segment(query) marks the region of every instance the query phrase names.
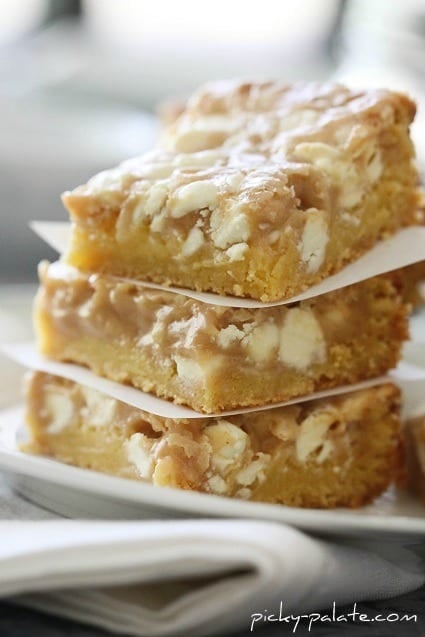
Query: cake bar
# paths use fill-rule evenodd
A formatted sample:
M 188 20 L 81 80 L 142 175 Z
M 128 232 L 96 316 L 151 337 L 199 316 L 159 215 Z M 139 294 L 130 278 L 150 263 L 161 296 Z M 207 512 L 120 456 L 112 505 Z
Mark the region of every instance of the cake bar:
M 95 176 L 86 184 L 62 195 L 74 226 L 66 261 L 85 271 L 97 272 L 266 301 L 287 299 L 329 276 L 373 247 L 378 240 L 403 226 L 417 223 L 417 175 L 409 129 L 416 106 L 404 95 L 387 91 L 351 91 L 339 85 L 262 83 L 258 84 L 224 84 L 209 88 L 195 97 L 164 138 L 165 149 L 159 149 Z
M 413 309 L 423 305 L 425 301 L 425 261 L 423 261 L 406 267 L 401 270 L 404 290 L 404 297 L 406 302 L 410 304 Z
M 407 337 L 407 307 L 402 303 L 397 275 L 384 275 L 298 303 L 258 309 L 234 308 L 206 304 L 180 294 L 152 289 L 105 275 L 87 275 L 60 263 L 50 265 L 45 261 L 39 268 L 41 283 L 35 305 L 35 322 L 40 352 L 51 359 L 73 362 L 87 366 L 97 374 L 138 388 L 206 413 L 285 401 L 320 390 L 352 383 L 383 374 L 397 364 L 403 340 Z
M 338 506 L 355 507 L 368 503 L 387 487 L 399 470 L 400 460 L 399 429 L 399 390 L 390 384 L 335 397 L 265 411 L 222 418 L 207 418 L 191 420 L 173 420 L 157 417 L 68 380 L 38 372 L 27 380 L 27 422 L 32 436 L 27 451 L 54 457 L 62 462 L 131 479 L 143 479 L 157 486 L 174 487 L 218 495 L 293 506 L 327 508 Z
M 410 491 L 421 499 L 425 504 L 425 412 L 424 415 L 409 419 L 403 426 L 403 435 L 405 451 L 405 459 L 406 463 L 405 467 L 404 486 Z

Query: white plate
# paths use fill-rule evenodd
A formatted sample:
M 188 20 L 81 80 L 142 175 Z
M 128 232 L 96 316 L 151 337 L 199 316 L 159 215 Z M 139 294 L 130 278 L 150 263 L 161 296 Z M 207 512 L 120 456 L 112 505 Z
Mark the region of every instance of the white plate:
M 419 502 L 405 494 L 390 491 L 371 505 L 354 511 L 343 509 L 328 511 L 304 509 L 242 501 L 228 498 L 152 486 L 142 481 L 127 480 L 69 466 L 51 459 L 24 454 L 19 449 L 19 438 L 23 429 L 22 407 L 0 412 L 0 468 L 4 470 L 12 486 L 30 500 L 65 516 L 114 519 L 121 518 L 130 519 L 192 517 L 233 517 L 280 521 L 322 535 L 340 534 L 368 537 L 378 536 L 397 541 L 417 541 L 418 537 L 425 535 L 425 507 Z

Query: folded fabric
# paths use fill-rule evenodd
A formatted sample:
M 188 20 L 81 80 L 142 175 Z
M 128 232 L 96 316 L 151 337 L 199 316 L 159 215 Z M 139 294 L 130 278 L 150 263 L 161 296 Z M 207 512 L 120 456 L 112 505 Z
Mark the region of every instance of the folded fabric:
M 15 602 L 95 625 L 122 635 L 146 636 L 169 635 L 212 635 L 264 625 L 265 615 L 272 613 L 279 617 L 313 612 L 352 602 L 388 598 L 418 588 L 425 580 L 420 561 L 396 552 L 396 544 L 392 545 L 389 558 L 381 552 L 315 539 L 285 525 L 245 520 L 209 520 L 122 522 L 47 521 L 33 522 L 0 522 L 0 597 L 12 597 Z

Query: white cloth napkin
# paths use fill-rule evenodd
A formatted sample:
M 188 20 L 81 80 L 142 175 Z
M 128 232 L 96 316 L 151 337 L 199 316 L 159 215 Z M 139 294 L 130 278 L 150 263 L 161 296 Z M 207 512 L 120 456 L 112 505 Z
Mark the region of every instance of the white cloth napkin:
M 417 588 L 424 583 L 425 577 L 419 563 L 391 549 L 391 560 L 376 552 L 315 539 L 284 525 L 244 520 L 210 520 L 131 522 L 100 522 L 46 520 L 33 522 L 0 522 L 0 597 L 13 597 L 16 602 L 76 620 L 86 622 L 123 635 L 145 636 L 170 635 L 212 635 L 264 625 L 265 609 L 277 615 L 308 613 L 348 603 L 392 597 Z

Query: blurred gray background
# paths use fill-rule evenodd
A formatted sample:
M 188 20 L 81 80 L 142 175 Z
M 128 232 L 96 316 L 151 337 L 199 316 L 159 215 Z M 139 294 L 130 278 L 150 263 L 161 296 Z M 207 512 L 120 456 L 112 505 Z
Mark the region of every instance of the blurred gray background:
M 406 90 L 425 106 L 425 0 L 299 0 L 287 3 L 277 0 L 215 0 L 211 3 L 187 0 L 0 0 L 0 283 L 34 282 L 37 262 L 43 257 L 54 258 L 54 254 L 27 228 L 30 219 L 66 220 L 59 193 L 83 182 L 95 172 L 151 148 L 157 135 L 156 104 L 169 97 L 183 98 L 203 81 L 228 77 L 302 79 L 338 79 L 353 85 L 382 85 Z M 425 156 L 425 126 L 423 113 L 413 129 L 420 160 Z

